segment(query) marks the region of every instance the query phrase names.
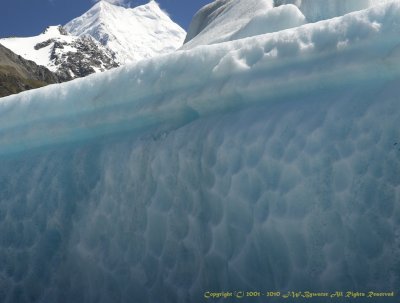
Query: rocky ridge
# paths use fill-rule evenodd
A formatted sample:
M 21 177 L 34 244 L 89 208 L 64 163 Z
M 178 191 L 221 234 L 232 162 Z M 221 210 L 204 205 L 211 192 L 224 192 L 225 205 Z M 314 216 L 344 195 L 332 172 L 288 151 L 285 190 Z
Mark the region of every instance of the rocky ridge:
M 47 67 L 56 74 L 61 81 L 67 81 L 79 77 L 83 77 L 96 72 L 102 72 L 119 66 L 119 62 L 115 59 L 115 53 L 107 47 L 104 46 L 89 36 L 76 37 L 71 35 L 61 26 L 50 26 L 41 34 L 35 37 L 21 38 L 10 38 L 0 40 L 1 43 L 16 53 L 39 64 Z
M 0 44 L 0 97 L 3 97 L 12 94 L 18 93 L 25 90 L 36 88 L 47 85 L 48 84 L 57 83 L 61 81 L 57 76 L 45 67 L 37 65 L 35 62 L 26 60 Z

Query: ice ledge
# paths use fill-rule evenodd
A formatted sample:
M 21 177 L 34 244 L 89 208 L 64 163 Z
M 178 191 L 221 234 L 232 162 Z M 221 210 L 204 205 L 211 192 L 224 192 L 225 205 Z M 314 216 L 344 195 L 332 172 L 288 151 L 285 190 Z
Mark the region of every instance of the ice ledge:
M 400 79 L 399 51 L 397 46 L 400 42 L 400 4 L 396 2 L 375 7 L 371 9 L 347 15 L 343 17 L 303 26 L 290 30 L 217 45 L 199 47 L 190 51 L 183 51 L 149 60 L 101 74 L 0 99 L 0 155 L 50 145 L 87 139 L 126 131 L 140 132 L 154 128 L 158 130 L 178 127 L 196 119 L 219 112 L 251 106 L 260 103 L 276 102 L 321 91 L 337 90 L 341 94 L 380 87 L 395 79 Z

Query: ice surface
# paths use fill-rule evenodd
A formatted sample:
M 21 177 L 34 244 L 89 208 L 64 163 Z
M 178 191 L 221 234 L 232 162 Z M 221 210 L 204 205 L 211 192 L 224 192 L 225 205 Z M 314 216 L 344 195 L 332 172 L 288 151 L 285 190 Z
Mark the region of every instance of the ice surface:
M 190 25 L 183 49 L 190 49 L 197 46 L 217 43 L 288 29 L 301 25 L 307 22 L 315 22 L 339 16 L 380 4 L 392 2 L 394 0 L 333 0 L 331 1 L 321 0 L 217 0 L 208 5 L 204 6 L 194 17 Z M 297 10 L 291 6 L 297 6 Z
M 242 290 L 369 291 L 396 291 L 400 285 L 398 266 L 400 258 L 400 153 L 398 149 L 400 113 L 398 99 L 400 76 L 399 28 L 400 2 L 395 2 L 341 17 L 280 32 L 179 52 L 89 77 L 0 99 L 0 302 L 202 302 L 204 291 Z M 389 302 L 375 298 L 363 302 Z
M 259 16 L 264 17 L 265 22 L 273 23 L 275 20 L 274 16 L 271 16 L 273 20 L 268 20 L 268 13 L 273 7 L 273 0 L 217 0 L 202 8 L 193 18 L 188 31 L 183 48 L 189 49 L 199 45 L 212 44 L 231 40 L 233 35 L 247 25 L 254 17 Z M 285 29 L 285 22 L 292 24 L 293 22 L 287 19 L 281 19 L 273 28 Z M 271 32 L 268 27 L 262 27 L 263 33 Z
M 237 39 L 244 38 L 267 33 L 272 32 L 276 32 L 285 29 L 296 27 L 305 24 L 306 20 L 303 14 L 299 10 L 296 6 L 290 4 L 288 5 L 283 5 L 273 9 L 267 10 L 266 12 L 257 14 L 245 25 L 234 33 L 230 39 Z
M 274 0 L 275 5 L 289 4 L 293 4 L 299 7 L 309 22 L 314 22 L 335 17 L 343 15 L 352 12 L 364 9 L 378 4 L 391 2 L 394 0 L 336 0 L 332 1 L 314 0 Z

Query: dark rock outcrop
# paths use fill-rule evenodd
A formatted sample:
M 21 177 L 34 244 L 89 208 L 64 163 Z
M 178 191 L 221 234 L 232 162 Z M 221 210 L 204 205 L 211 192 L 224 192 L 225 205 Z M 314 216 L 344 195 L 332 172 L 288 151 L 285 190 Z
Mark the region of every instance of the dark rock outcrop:
M 50 59 L 57 68 L 57 74 L 61 81 L 67 81 L 75 78 L 84 77 L 97 71 L 105 71 L 119 66 L 118 62 L 116 61 L 114 52 L 103 46 L 92 38 L 90 37 L 81 37 L 71 43 L 68 43 L 64 41 L 54 41 Z M 74 49 L 74 51 L 65 51 L 66 47 L 69 49 Z
M 50 84 L 60 82 L 60 78 L 45 67 L 38 65 L 32 61 L 26 60 L 20 56 L 14 53 L 2 45 L 0 43 L 0 97 L 3 97 L 12 94 L 18 93 L 22 91 L 40 87 Z

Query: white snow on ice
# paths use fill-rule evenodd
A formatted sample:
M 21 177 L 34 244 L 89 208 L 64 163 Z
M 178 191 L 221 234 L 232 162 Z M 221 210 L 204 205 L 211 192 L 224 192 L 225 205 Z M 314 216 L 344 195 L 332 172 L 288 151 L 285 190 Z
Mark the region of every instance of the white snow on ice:
M 240 0 L 217 0 L 202 8 L 194 17 L 190 25 L 183 49 L 190 49 L 196 46 L 223 42 L 251 36 L 274 32 L 298 26 L 308 22 L 314 22 L 339 16 L 352 12 L 364 9 L 378 4 L 391 2 L 388 0 L 337 0 L 333 1 L 319 0 L 250 0 L 246 1 Z

